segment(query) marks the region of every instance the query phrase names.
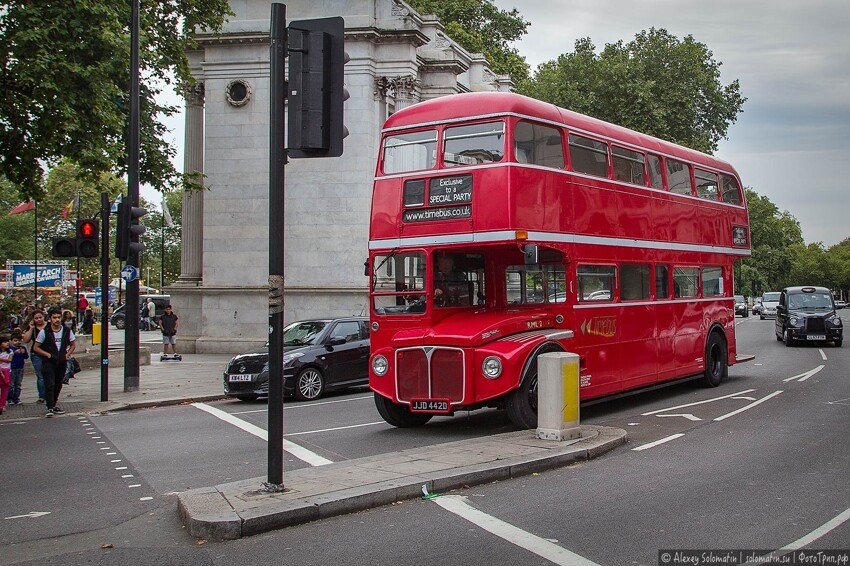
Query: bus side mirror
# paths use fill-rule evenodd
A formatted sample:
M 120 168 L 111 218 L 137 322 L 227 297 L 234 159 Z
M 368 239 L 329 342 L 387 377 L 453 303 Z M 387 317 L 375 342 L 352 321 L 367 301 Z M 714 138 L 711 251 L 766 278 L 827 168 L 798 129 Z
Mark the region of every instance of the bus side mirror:
M 369 263 L 368 258 L 365 262 L 364 260 L 364 276 L 370 277 L 369 268 Z
M 525 264 L 529 265 L 538 264 L 538 246 L 535 244 L 526 244 L 523 248 Z

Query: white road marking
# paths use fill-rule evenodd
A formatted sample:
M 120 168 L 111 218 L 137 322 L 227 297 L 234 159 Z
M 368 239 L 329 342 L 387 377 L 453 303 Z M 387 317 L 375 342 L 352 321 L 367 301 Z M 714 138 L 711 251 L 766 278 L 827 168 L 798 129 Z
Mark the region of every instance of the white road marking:
M 253 424 L 238 418 L 231 414 L 211 406 L 204 403 L 193 403 L 192 405 L 220 419 L 268 442 L 268 435 L 267 431 Z M 313 466 L 327 465 L 333 462 L 290 441 L 284 441 L 284 450 L 299 459 Z
M 21 515 L 4 517 L 4 520 L 10 520 L 22 518 L 38 518 L 49 514 L 52 512 L 38 512 L 34 511 L 26 514 Z
M 755 391 L 755 389 L 749 389 L 723 396 L 700 401 L 666 408 L 641 414 L 643 416 L 647 416 L 656 414 L 662 412 L 684 408 L 703 404 L 725 399 Z
M 672 435 L 650 443 L 642 445 L 632 449 L 634 451 L 642 451 L 682 437 L 685 433 L 678 433 Z
M 690 413 L 684 413 L 682 414 L 661 414 L 655 415 L 660 418 L 673 417 L 682 417 L 694 422 L 703 420 Z
M 789 553 L 807 546 L 822 537 L 849 520 L 850 520 L 850 507 L 832 519 L 806 535 L 795 541 L 768 554 L 773 557 L 772 561 L 777 562 L 779 558 Z M 745 563 L 746 564 L 763 563 L 764 555 L 757 560 L 752 560 Z
M 827 361 L 827 357 L 823 349 L 819 349 L 820 354 L 822 358 L 822 360 Z
M 783 379 L 783 382 L 788 382 L 794 380 L 798 380 L 800 383 L 806 380 L 810 377 L 816 374 L 820 371 L 826 366 L 820 365 L 813 369 L 803 373 L 793 376 L 789 378 Z
M 363 427 L 368 426 L 383 425 L 387 425 L 386 421 L 382 421 L 360 424 L 336 427 L 332 428 L 307 431 L 300 432 L 294 433 L 284 434 L 284 437 L 297 436 L 319 433 L 348 429 Z
M 480 511 L 469 505 L 466 496 L 447 495 L 430 499 L 436 504 L 470 522 L 484 530 L 556 564 L 567 566 L 595 566 L 597 564 L 550 541 L 534 535 Z
M 714 421 L 721 421 L 754 407 L 784 392 L 780 390 L 770 394 L 763 398 L 730 413 L 721 416 L 714 419 Z
M 141 501 L 149 501 L 153 499 L 153 497 L 147 496 L 148 497 L 142 497 L 138 499 Z

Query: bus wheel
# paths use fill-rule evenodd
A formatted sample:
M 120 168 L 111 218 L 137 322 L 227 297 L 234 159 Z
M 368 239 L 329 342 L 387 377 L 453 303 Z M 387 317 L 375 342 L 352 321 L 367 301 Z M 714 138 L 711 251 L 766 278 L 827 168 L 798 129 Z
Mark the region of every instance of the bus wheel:
M 383 419 L 390 425 L 401 428 L 409 428 L 421 426 L 431 420 L 432 415 L 425 413 L 417 413 L 411 412 L 407 406 L 395 403 L 375 392 L 374 396 L 376 408 Z
M 705 368 L 702 380 L 703 385 L 707 387 L 715 387 L 719 385 L 723 379 L 728 376 L 727 351 L 725 341 L 717 332 L 711 332 L 708 337 L 705 352 Z
M 506 400 L 505 407 L 508 416 L 511 422 L 518 427 L 524 429 L 536 428 L 538 423 L 537 415 L 538 387 L 538 383 L 537 362 L 528 367 L 530 374 L 526 375 L 519 387 L 508 395 Z

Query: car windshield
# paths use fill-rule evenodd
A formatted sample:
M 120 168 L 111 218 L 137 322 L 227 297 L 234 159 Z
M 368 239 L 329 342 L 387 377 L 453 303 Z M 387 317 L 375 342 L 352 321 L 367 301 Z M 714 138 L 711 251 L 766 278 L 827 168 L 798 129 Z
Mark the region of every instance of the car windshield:
M 284 331 L 284 346 L 309 345 L 314 344 L 316 339 L 327 325 L 328 321 L 304 321 L 294 323 L 286 327 Z
M 765 293 L 763 296 L 763 302 L 778 302 L 780 297 L 780 293 L 776 292 L 777 293 Z
M 739 295 L 735 295 L 734 298 L 735 302 L 740 303 L 746 302 L 743 296 Z
M 832 309 L 832 301 L 830 297 L 827 293 L 804 293 L 798 294 L 790 295 L 788 299 L 790 309 Z

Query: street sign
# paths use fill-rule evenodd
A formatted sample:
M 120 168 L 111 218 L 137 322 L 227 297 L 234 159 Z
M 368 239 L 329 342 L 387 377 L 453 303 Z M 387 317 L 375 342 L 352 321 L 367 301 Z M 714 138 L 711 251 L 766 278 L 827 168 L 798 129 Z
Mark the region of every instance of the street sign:
M 135 266 L 131 265 L 125 265 L 121 271 L 121 275 L 122 279 L 128 283 L 138 279 L 139 274 L 138 270 Z
M 94 297 L 95 306 L 102 306 L 102 290 L 99 286 L 98 288 L 95 288 L 95 299 Z
M 113 203 L 112 203 L 110 211 L 112 213 L 117 213 L 118 211 L 118 204 L 122 202 L 123 200 L 123 195 L 119 194 Z

